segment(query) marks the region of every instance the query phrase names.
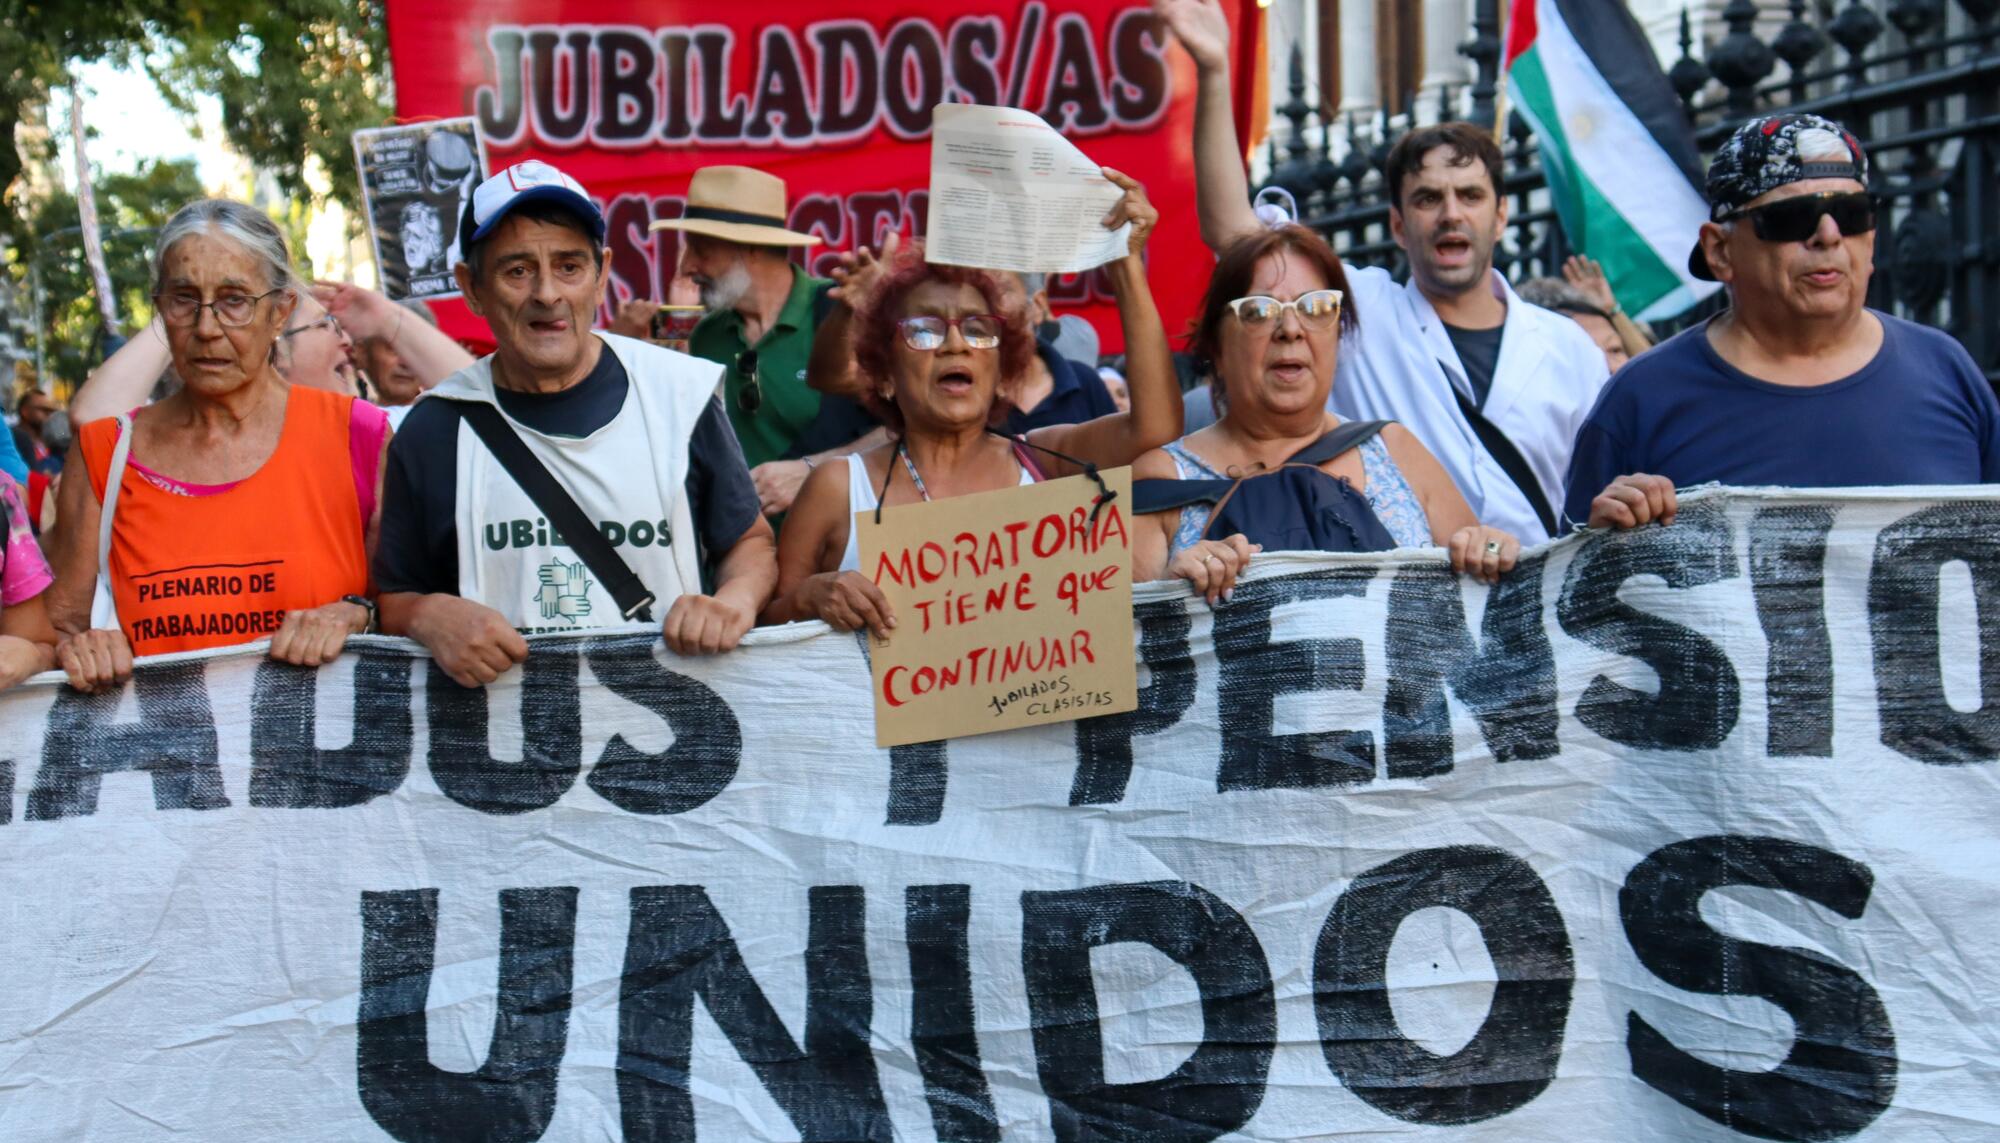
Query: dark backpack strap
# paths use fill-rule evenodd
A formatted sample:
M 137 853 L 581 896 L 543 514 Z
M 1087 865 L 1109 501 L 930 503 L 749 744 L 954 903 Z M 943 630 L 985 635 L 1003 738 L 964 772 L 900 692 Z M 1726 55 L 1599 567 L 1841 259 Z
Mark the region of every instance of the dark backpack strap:
M 1328 462 L 1378 436 L 1392 422 L 1384 420 L 1343 422 L 1288 459 L 1286 464 L 1301 464 L 1315 467 Z
M 655 598 L 568 493 L 505 420 L 497 408 L 485 402 L 458 401 L 462 414 L 493 456 L 610 593 L 625 619 L 651 623 Z
M 1557 522 L 1539 482 L 1523 456 L 1503 431 L 1489 421 L 1474 403 L 1447 376 L 1447 385 L 1456 400 L 1460 411 L 1485 448 L 1524 495 L 1550 538 L 1559 536 Z
M 1228 495 L 1238 481 L 1227 478 L 1146 478 L 1133 481 L 1133 514 L 1142 515 L 1181 509 L 1196 504 L 1214 505 Z

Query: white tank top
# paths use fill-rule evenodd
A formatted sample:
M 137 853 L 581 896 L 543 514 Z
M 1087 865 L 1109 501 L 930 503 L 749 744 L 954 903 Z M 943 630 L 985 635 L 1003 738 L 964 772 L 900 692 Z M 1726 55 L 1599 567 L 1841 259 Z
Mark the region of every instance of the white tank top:
M 849 479 L 850 517 L 848 534 L 841 561 L 836 571 L 858 571 L 860 567 L 858 547 L 858 526 L 851 517 L 866 512 L 873 512 L 878 502 L 876 491 L 871 485 L 866 466 L 859 455 L 846 456 Z M 1036 476 L 1023 463 L 1019 484 L 1025 486 L 1036 482 Z

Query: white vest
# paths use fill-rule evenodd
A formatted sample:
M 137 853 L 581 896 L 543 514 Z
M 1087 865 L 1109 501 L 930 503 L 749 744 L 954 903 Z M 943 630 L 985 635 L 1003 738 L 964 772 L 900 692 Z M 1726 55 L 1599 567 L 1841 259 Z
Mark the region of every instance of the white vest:
M 698 541 L 685 487 L 690 437 L 718 382 L 721 366 L 624 337 L 597 333 L 626 370 L 630 383 L 623 407 L 611 421 L 584 439 L 549 436 L 503 416 L 656 597 L 656 621 L 677 596 L 701 590 Z M 530 632 L 602 627 L 626 622 L 609 592 L 575 552 L 557 539 L 542 513 L 489 452 L 468 423 L 461 420 L 456 445 L 456 513 L 460 595 L 497 609 L 514 627 Z M 490 355 L 446 379 L 429 397 L 496 404 Z
M 1526 546 L 1550 539 L 1526 496 L 1485 448 L 1457 406 L 1453 388 L 1472 396 L 1472 387 L 1441 319 L 1413 281 L 1399 285 L 1380 268 L 1348 267 L 1347 276 L 1362 328 L 1358 337 L 1343 340 L 1328 407 L 1345 419 L 1393 419 L 1407 427 L 1445 468 L 1480 522 L 1512 532 Z M 1507 304 L 1500 352 L 1482 415 L 1506 434 L 1532 470 L 1552 511 L 1560 516 L 1573 441 L 1609 377 L 1603 353 L 1574 320 L 1523 301 L 1497 271 L 1491 275 L 1493 292 Z

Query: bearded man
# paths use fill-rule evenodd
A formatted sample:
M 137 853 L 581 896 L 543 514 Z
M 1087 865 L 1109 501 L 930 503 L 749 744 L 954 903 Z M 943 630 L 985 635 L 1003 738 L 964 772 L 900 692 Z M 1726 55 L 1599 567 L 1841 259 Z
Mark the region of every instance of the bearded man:
M 683 232 L 682 270 L 698 285 L 706 313 L 690 334 L 689 353 L 724 365 L 724 405 L 751 469 L 784 457 L 819 414 L 821 396 L 805 383 L 815 330 L 815 300 L 833 285 L 792 265 L 790 251 L 820 244 L 819 237 L 787 229 L 787 191 L 782 179 L 748 167 L 716 166 L 699 169 L 690 182 L 687 205 L 681 218 L 654 222 L 651 229 Z

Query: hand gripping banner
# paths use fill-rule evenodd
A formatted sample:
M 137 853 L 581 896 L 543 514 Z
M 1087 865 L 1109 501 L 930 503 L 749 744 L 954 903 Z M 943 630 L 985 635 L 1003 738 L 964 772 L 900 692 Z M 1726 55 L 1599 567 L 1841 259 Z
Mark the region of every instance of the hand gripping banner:
M 1216 611 L 1160 585 L 1136 593 L 1142 703 L 1132 714 L 892 750 L 874 748 L 863 644 L 813 624 L 756 634 L 742 651 L 696 662 L 669 657 L 652 631 L 535 639 L 527 665 L 486 692 L 458 689 L 407 643 L 373 639 L 317 675 L 243 653 L 148 662 L 122 694 L 88 697 L 46 680 L 0 696 L 1 1135 L 10 1140 L 1402 1140 L 1965 1140 L 2000 1136 L 2000 868 L 1993 841 L 2000 808 L 2000 495 L 1947 489 L 1688 496 L 1672 526 L 1571 538 L 1533 553 L 1495 590 L 1454 578 L 1433 556 L 1271 557 Z

